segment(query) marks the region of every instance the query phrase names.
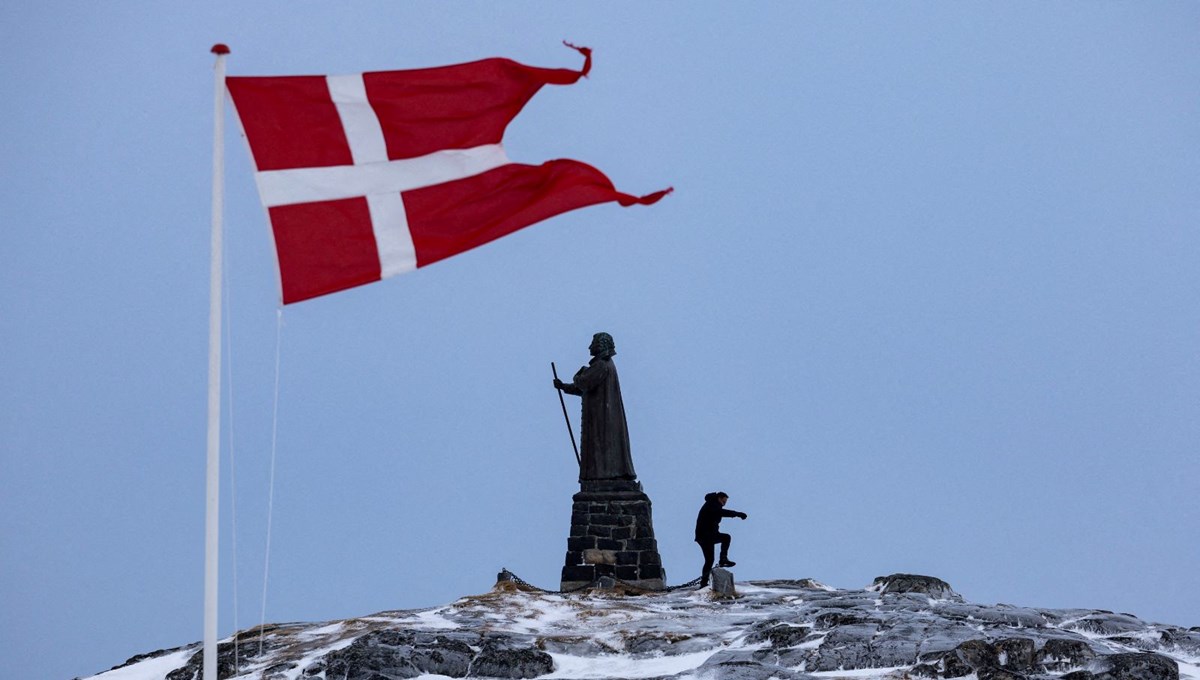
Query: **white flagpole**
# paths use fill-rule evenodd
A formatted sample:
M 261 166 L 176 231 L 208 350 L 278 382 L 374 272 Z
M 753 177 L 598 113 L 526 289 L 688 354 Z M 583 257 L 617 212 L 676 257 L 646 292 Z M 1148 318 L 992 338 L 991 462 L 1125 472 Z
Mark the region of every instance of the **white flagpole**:
M 203 643 L 203 680 L 217 680 L 218 578 L 218 563 L 220 416 L 222 290 L 224 122 L 225 62 L 229 49 L 224 44 L 215 44 L 210 51 L 216 55 L 214 82 L 214 126 L 210 287 L 207 441 L 205 576 L 204 630 Z

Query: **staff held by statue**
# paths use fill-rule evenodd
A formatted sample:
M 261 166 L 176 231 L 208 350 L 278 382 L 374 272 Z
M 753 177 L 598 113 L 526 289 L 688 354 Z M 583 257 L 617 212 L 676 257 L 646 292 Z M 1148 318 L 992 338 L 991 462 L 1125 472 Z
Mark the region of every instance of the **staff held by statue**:
M 579 452 L 569 418 L 561 388 L 557 386 L 561 381 L 559 380 L 555 364 L 552 360 L 551 365 L 555 383 L 563 413 L 577 463 L 581 465 L 581 461 Z

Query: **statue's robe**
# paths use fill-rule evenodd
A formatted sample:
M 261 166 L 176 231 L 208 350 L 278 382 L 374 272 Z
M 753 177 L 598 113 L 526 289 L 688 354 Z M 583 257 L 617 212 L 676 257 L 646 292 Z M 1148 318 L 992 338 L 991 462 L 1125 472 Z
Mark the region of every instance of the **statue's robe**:
M 616 368 L 611 359 L 597 357 L 576 373 L 572 383 L 563 384 L 563 391 L 582 397 L 581 448 L 581 461 L 580 480 L 637 479 L 631 456 L 627 425 Z

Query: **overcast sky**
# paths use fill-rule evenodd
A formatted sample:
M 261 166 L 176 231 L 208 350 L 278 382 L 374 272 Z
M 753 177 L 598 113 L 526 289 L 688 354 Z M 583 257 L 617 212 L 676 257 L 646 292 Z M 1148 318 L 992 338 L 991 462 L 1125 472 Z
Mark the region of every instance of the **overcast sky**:
M 1200 266 L 1200 6 L 1195 3 L 733 3 L 9 2 L 0 9 L 0 80 L 9 122 L 0 138 L 4 247 L 0 249 L 0 644 L 9 677 L 64 679 L 99 672 L 133 655 L 201 639 L 213 42 L 228 43 L 230 75 L 333 74 L 442 65 L 501 55 L 535 66 L 578 68 L 582 60 L 562 40 L 595 48 L 593 73 L 572 87 L 545 87 L 509 128 L 505 148 L 520 163 L 570 157 L 598 166 L 626 193 L 677 190 L 654 207 L 596 206 L 564 215 L 418 272 L 284 308 L 280 347 L 277 451 L 266 620 L 314 621 L 441 604 L 489 589 L 502 566 L 543 587 L 558 586 L 577 475 L 548 363 L 569 374 L 585 362 L 592 333 L 613 334 L 637 471 L 654 504 L 655 530 L 671 584 L 696 577 L 702 558 L 690 535 L 704 493 L 723 489 L 750 520 L 731 525 L 737 579 L 810 577 L 846 589 L 901 570 L 940 576 L 974 602 L 1111 609 L 1166 623 L 1199 626 Z M 227 109 L 228 368 L 222 478 L 221 635 L 259 623 L 263 598 L 278 300 L 276 267 L 246 148 Z

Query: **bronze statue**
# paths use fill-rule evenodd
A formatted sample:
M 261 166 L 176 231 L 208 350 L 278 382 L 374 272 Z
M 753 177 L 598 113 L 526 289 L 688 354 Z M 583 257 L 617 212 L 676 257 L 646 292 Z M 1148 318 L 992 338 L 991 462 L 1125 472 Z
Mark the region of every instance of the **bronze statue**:
M 580 480 L 636 480 L 636 474 L 632 463 L 627 425 L 616 368 L 612 360 L 615 350 L 613 339 L 608 333 L 595 333 L 589 349 L 593 359 L 575 374 L 570 384 L 554 379 L 554 386 L 562 391 L 582 398 Z

